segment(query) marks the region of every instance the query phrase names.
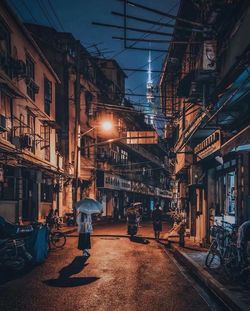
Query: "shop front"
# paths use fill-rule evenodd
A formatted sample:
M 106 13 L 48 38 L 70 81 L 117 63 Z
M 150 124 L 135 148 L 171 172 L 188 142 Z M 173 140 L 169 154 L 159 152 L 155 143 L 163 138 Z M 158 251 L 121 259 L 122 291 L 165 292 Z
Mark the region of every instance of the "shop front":
M 128 193 L 131 189 L 131 181 L 125 180 L 119 176 L 108 173 L 101 171 L 97 171 L 97 188 L 98 190 L 97 195 L 97 199 L 102 203 L 103 207 L 103 216 L 110 217 L 116 217 L 121 219 L 124 215 L 124 210 L 127 206 L 129 201 L 129 197 Z
M 123 219 L 125 215 L 124 210 L 132 203 L 141 202 L 143 207 L 143 212 L 146 217 L 151 215 L 151 212 L 154 208 L 156 203 L 160 204 L 163 208 L 166 204 L 166 201 L 170 199 L 172 196 L 170 192 L 166 190 L 147 185 L 141 182 L 127 180 L 119 176 L 108 173 L 101 171 L 99 171 L 97 175 L 97 184 L 98 192 L 97 199 L 102 203 L 103 207 L 103 216 L 111 217 L 115 217 L 117 212 L 119 219 Z
M 203 213 L 206 219 L 202 221 L 201 227 L 205 225 L 205 230 L 202 230 L 205 240 L 209 242 L 209 229 L 215 222 L 223 220 L 233 224 L 240 224 L 246 220 L 250 220 L 249 191 L 249 184 L 250 172 L 249 168 L 250 160 L 250 146 L 249 142 L 250 136 L 249 134 L 250 128 L 249 125 L 245 130 L 223 143 L 222 135 L 214 135 L 217 131 L 208 137 L 195 148 L 196 161 L 201 169 L 201 173 L 202 179 L 201 183 L 204 190 L 199 190 L 204 192 L 200 201 L 196 206 L 200 206 Z M 199 197 L 196 190 L 196 200 L 199 201 Z M 199 218 L 199 213 L 197 213 L 196 218 Z M 198 207 L 196 207 L 196 212 L 198 212 Z

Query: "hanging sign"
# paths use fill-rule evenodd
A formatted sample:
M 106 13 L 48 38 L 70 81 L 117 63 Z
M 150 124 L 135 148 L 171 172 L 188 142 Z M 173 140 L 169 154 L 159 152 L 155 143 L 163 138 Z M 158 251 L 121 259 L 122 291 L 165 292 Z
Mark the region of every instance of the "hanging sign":
M 207 157 L 213 153 L 221 148 L 221 134 L 220 130 L 216 130 L 214 133 L 209 136 L 194 148 L 194 152 L 197 157 L 197 162 Z
M 127 133 L 127 137 L 126 142 L 128 144 L 157 144 L 158 142 L 158 136 L 156 132 L 157 131 L 129 131 L 125 133 Z
M 205 41 L 203 45 L 203 70 L 215 70 L 216 68 L 216 42 L 214 41 Z

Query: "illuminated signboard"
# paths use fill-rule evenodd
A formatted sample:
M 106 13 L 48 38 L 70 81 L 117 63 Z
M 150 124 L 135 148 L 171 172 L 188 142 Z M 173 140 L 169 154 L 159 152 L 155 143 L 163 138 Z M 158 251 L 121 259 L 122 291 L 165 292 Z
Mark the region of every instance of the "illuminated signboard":
M 221 148 L 221 134 L 220 130 L 216 130 L 214 133 L 209 136 L 199 144 L 195 147 L 194 152 L 197 157 L 197 161 L 199 161 L 207 157 Z
M 104 173 L 104 185 L 103 187 L 108 189 L 121 190 L 126 190 L 130 191 L 131 189 L 131 181 L 129 181 L 114 175 Z
M 158 136 L 156 132 L 157 131 L 129 131 L 125 133 L 127 133 L 127 137 L 126 142 L 128 144 L 157 144 L 158 142 Z

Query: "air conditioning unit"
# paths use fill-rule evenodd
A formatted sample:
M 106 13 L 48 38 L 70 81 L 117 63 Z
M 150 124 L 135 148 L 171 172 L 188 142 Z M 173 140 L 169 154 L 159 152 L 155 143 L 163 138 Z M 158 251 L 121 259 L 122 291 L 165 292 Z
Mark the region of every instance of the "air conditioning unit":
M 4 115 L 0 115 L 0 131 L 3 132 L 7 131 L 6 122 L 6 117 Z
M 27 134 L 25 134 L 20 137 L 20 142 L 21 148 L 32 148 L 33 144 L 33 140 L 31 135 Z

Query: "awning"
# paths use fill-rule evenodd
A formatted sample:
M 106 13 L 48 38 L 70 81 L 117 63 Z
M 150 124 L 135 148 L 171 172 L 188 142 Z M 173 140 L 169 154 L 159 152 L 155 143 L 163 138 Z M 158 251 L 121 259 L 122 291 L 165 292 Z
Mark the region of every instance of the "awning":
M 219 100 L 216 104 L 216 107 L 219 108 L 226 102 L 227 102 L 227 106 L 235 105 L 235 103 L 242 99 L 249 93 L 250 89 L 250 66 L 244 70 L 237 78 L 228 88 L 226 92 L 221 96 Z
M 237 148 L 241 146 L 250 144 L 250 125 L 249 125 L 241 131 L 230 139 L 225 143 L 221 146 L 221 155 L 223 156 L 233 151 L 237 151 Z

